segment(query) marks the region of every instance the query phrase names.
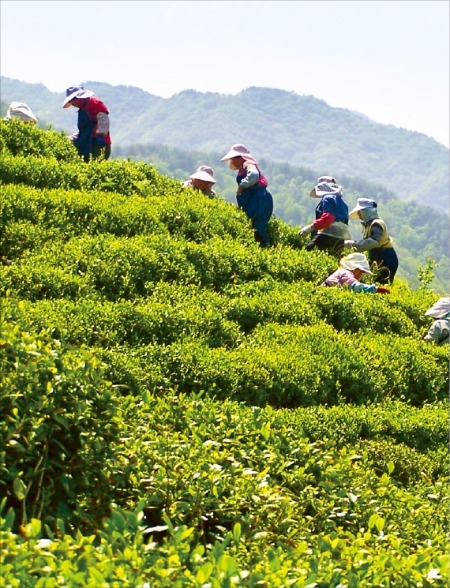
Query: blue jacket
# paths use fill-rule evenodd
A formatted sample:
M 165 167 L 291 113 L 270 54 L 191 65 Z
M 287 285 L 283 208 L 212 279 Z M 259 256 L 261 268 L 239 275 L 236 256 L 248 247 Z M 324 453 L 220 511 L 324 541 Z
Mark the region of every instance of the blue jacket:
M 335 222 L 341 222 L 347 224 L 349 219 L 348 212 L 348 206 L 339 194 L 330 194 L 322 197 L 316 208 L 315 215 L 316 213 L 316 219 L 320 218 L 323 213 L 332 213 L 335 217 Z

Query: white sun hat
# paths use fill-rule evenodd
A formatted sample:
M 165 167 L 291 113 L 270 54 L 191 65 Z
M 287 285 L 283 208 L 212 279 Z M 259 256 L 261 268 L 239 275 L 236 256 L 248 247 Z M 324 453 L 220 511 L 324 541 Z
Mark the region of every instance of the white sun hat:
M 310 192 L 310 196 L 314 198 L 321 198 L 326 195 L 342 194 L 342 187 L 337 184 L 335 179 L 331 176 L 323 176 L 319 177 L 315 186 Z
M 369 263 L 366 257 L 363 253 L 356 253 L 356 252 L 348 255 L 341 259 L 340 263 L 341 267 L 350 271 L 357 269 L 359 269 L 365 273 L 373 275 L 370 269 Z
M 9 105 L 5 118 L 7 120 L 13 118 L 17 118 L 25 122 L 30 122 L 37 123 L 38 121 L 37 117 L 34 114 L 29 106 L 25 103 L 14 101 Z
M 202 165 L 191 175 L 190 176 L 191 179 L 196 179 L 208 182 L 212 184 L 216 183 L 216 181 L 213 176 L 213 170 L 212 168 L 208 166 Z
M 426 311 L 425 315 L 430 316 L 437 319 L 442 318 L 447 315 L 450 311 L 450 297 L 441 297 L 435 304 Z
M 366 198 L 358 198 L 357 201 L 357 205 L 351 210 L 349 214 L 349 218 L 356 218 L 358 217 L 357 213 L 362 210 L 369 208 L 377 208 L 377 204 L 374 200 Z
M 69 87 L 66 91 L 66 98 L 63 104 L 63 108 L 69 107 L 72 100 L 76 98 L 81 99 L 89 98 L 94 96 L 94 92 L 85 89 L 81 87 Z

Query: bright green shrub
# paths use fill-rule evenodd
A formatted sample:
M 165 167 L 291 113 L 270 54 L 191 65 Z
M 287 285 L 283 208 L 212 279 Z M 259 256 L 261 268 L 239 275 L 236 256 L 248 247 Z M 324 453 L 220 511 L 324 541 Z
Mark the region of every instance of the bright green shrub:
M 419 481 L 424 477 L 431 478 L 441 477 L 447 473 L 447 463 L 443 469 L 443 463 L 436 463 L 434 453 L 429 456 L 420 453 L 413 448 L 402 443 L 392 441 L 384 439 L 358 441 L 355 448 L 359 452 L 364 452 L 373 463 L 374 471 L 380 475 L 386 471 L 386 464 L 392 462 L 394 466 L 391 476 L 393 479 L 406 486 L 410 486 Z
M 4 260 L 10 262 L 19 257 L 27 251 L 32 251 L 40 248 L 48 241 L 60 240 L 63 236 L 55 229 L 48 229 L 41 225 L 28 220 L 24 220 L 9 224 L 2 229 L 2 237 L 0 243 L 0 257 Z
M 72 275 L 64 268 L 55 267 L 50 259 L 39 259 L 38 265 L 31 257 L 29 262 L 23 262 L 4 267 L 0 266 L 0 293 L 3 297 L 9 291 L 13 292 L 18 296 L 31 300 L 65 298 L 74 299 L 95 294 L 92 288 L 83 275 Z
M 277 406 L 307 406 L 319 404 L 333 405 L 342 402 L 352 402 L 359 404 L 375 398 L 381 392 L 371 389 L 367 366 L 357 357 L 348 337 L 336 333 L 328 324 L 319 323 L 310 327 L 283 326 L 271 324 L 257 328 L 248 342 L 241 347 L 249 365 L 255 362 L 270 369 L 272 376 L 268 386 L 270 390 L 270 404 Z
M 309 325 L 318 323 L 321 319 L 315 304 L 315 286 L 307 282 L 281 283 L 272 278 L 264 278 L 256 282 L 248 282 L 237 287 L 229 287 L 226 291 L 230 298 L 227 305 L 226 316 L 239 324 L 246 334 L 252 331 L 257 325 L 269 322 L 273 323 L 288 324 Z
M 57 516 L 78 525 L 88 525 L 107 513 L 110 505 L 105 466 L 113 453 L 110 444 L 117 430 L 114 420 L 114 404 L 109 383 L 103 378 L 98 361 L 89 352 L 76 352 L 62 346 L 45 332 L 35 335 L 28 333 L 14 317 L 15 310 L 9 301 L 4 300 L 2 306 L 0 357 L 2 375 L 0 406 L 2 417 L 0 428 L 0 441 L 1 465 L 0 483 L 7 507 L 11 507 L 16 515 L 16 528 L 34 517 L 53 525 Z
M 93 161 L 86 165 L 81 159 L 75 162 L 61 162 L 48 158 L 1 155 L 0 160 L 0 176 L 2 184 L 21 184 L 42 189 L 65 189 L 110 192 L 126 195 L 135 194 L 143 196 L 157 196 L 164 192 L 175 194 L 181 194 L 183 189 L 178 182 L 162 176 L 153 168 L 146 164 L 141 164 L 117 160 L 107 161 Z
M 420 338 L 419 331 L 409 316 L 404 312 L 404 308 L 398 309 L 391 304 L 391 297 L 366 293 L 355 293 L 345 289 L 337 288 L 319 288 L 314 297 L 314 304 L 317 309 L 317 315 L 338 330 L 357 333 L 362 330 L 396 334 L 404 337 L 409 336 Z
M 358 352 L 359 358 L 369 364 L 373 387 L 384 391 L 384 397 L 399 399 L 413 405 L 419 405 L 447 398 L 449 382 L 448 363 L 448 350 L 429 344 L 425 341 L 396 337 L 392 335 L 375 335 L 371 337 L 358 338 L 358 345 L 354 345 Z
M 358 295 L 342 290 L 319 287 L 338 262 L 324 252 L 306 252 L 298 231 L 273 217 L 269 226 L 273 246 L 261 251 L 245 214 L 220 199 L 208 199 L 157 173 L 153 166 L 120 160 L 83 163 L 67 139 L 22 125 L 17 139 L 0 122 L 0 170 L 2 197 L 0 204 L 0 292 L 22 299 L 16 304 L 7 299 L 0 353 L 2 371 L 0 443 L 1 464 L 0 540 L 2 544 L 2 581 L 5 586 L 139 586 L 166 587 L 247 585 L 280 587 L 343 586 L 350 588 L 441 586 L 448 573 L 447 419 L 448 351 L 421 340 L 429 321 L 423 314 L 437 297 L 423 288 L 417 293 L 397 279 L 389 296 Z
M 8 154 L 14 156 L 30 157 L 30 156 L 63 161 L 74 162 L 79 160 L 76 150 L 70 140 L 68 140 L 64 133 L 53 131 L 44 131 L 38 127 L 33 125 L 27 125 L 17 119 L 3 120 L 0 120 L 0 155 Z
M 353 445 L 360 439 L 370 439 L 375 441 L 379 439 L 388 439 L 411 447 L 423 453 L 446 446 L 448 438 L 448 408 L 445 402 L 424 405 L 419 408 L 411 406 L 400 400 L 394 401 L 386 400 L 378 404 L 372 404 L 350 407 L 346 405 L 329 407 L 323 406 L 308 407 L 294 412 L 290 411 L 282 411 L 283 421 L 290 423 L 296 427 L 311 440 L 331 439 L 339 445 Z
M 111 348 L 120 345 L 134 345 L 139 346 L 151 344 L 166 345 L 190 336 L 199 336 L 211 347 L 224 346 L 235 346 L 241 338 L 241 333 L 237 324 L 225 319 L 217 301 L 214 305 L 203 296 L 205 301 L 201 315 L 197 310 L 198 301 L 188 299 L 179 304 L 172 305 L 169 301 L 165 303 L 153 300 L 151 296 L 145 301 L 123 301 L 116 303 L 106 301 L 83 299 L 75 301 L 63 299 L 57 300 L 41 300 L 34 303 L 22 303 L 23 315 L 31 329 L 35 331 L 52 328 L 55 336 L 70 344 Z
M 285 282 L 293 282 L 299 280 L 306 281 L 318 285 L 331 273 L 335 270 L 336 260 L 325 252 L 319 251 L 293 250 L 289 248 L 279 246 L 269 250 L 269 259 L 270 261 L 267 265 L 267 274 L 271 276 L 278 281 Z
M 363 402 L 377 394 L 367 384 L 367 367 L 354 358 L 354 350 L 348 346 L 345 338 L 337 337 L 334 331 L 325 325 L 303 328 L 283 328 L 269 325 L 255 331 L 253 340 L 245 341 L 235 350 L 209 349 L 202 340 L 191 341 L 187 338 L 182 344 L 174 344 L 160 349 L 155 349 L 156 361 L 162 365 L 170 386 L 178 388 L 184 392 L 197 392 L 204 390 L 218 399 L 229 397 L 256 406 L 266 405 L 295 407 L 322 404 L 332 405 L 344 401 Z
M 78 235 L 97 235 L 103 233 L 109 233 L 119 236 L 133 236 L 137 234 L 167 234 L 167 230 L 157 217 L 157 210 L 161 206 L 157 198 L 129 197 L 114 193 L 95 192 L 91 193 L 72 191 L 52 190 L 44 191 L 22 186 L 7 185 L 4 189 L 3 198 L 0 204 L 0 217 L 3 228 L 13 230 L 16 224 L 25 221 L 39 226 L 41 231 L 48 230 L 66 239 Z
M 184 193 L 166 197 L 159 202 L 158 211 L 159 220 L 165 225 L 172 236 L 185 239 L 195 243 L 201 243 L 211 239 L 219 239 L 231 237 L 240 241 L 252 243 L 253 239 L 253 234 L 249 229 L 245 215 L 235 207 L 220 199 L 211 199 L 195 190 L 187 190 Z

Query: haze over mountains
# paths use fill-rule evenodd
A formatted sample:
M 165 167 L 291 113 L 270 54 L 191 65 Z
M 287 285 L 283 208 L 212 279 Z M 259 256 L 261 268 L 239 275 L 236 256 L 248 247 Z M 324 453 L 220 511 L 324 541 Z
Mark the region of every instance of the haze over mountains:
M 114 147 L 126 148 L 136 144 L 153 143 L 189 150 L 225 153 L 233 143 L 244 142 L 257 157 L 315 170 L 317 175 L 332 174 L 338 178 L 344 176 L 382 185 L 402 200 L 414 200 L 440 211 L 449 212 L 449 149 L 424 134 L 374 122 L 363 114 L 340 108 L 335 108 L 312 96 L 301 96 L 292 92 L 269 88 L 251 87 L 235 95 L 197 92 L 193 90 L 186 90 L 168 98 L 154 96 L 139 88 L 87 81 L 83 86 L 94 91 L 107 105 L 110 110 L 114 153 Z M 40 121 L 41 126 L 51 125 L 54 129 L 72 133 L 76 128 L 76 109 L 63 110 L 64 93 L 51 92 L 43 84 L 31 84 L 1 76 L 1 108 L 3 116 L 9 103 L 14 100 L 27 102 Z

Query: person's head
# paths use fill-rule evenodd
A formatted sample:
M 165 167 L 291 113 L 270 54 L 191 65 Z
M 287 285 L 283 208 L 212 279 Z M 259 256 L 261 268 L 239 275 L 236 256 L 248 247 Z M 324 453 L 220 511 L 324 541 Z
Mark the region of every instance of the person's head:
M 95 95 L 93 91 L 86 90 L 81 87 L 70 87 L 66 89 L 66 98 L 63 104 L 63 108 L 67 108 L 70 106 L 80 107 L 82 104 L 81 100 L 89 98 Z
M 250 152 L 246 146 L 242 144 L 234 144 L 228 152 L 221 159 L 222 162 L 228 161 L 230 169 L 234 170 L 238 170 L 242 168 L 243 164 L 247 161 L 256 164 L 256 160 L 251 156 Z
M 351 271 L 357 280 L 360 280 L 363 275 L 366 274 L 372 275 L 370 268 L 369 263 L 366 257 L 363 253 L 359 253 L 355 252 L 347 255 L 341 259 L 339 265 L 346 270 Z
M 378 217 L 377 204 L 374 200 L 366 198 L 358 198 L 356 206 L 351 210 L 348 217 L 354 219 L 358 218 L 364 222 Z
M 243 165 L 245 160 L 240 156 L 232 157 L 229 161 L 229 168 L 232 170 L 237 171 L 241 169 Z
M 213 170 L 210 166 L 201 165 L 190 177 L 193 187 L 201 191 L 206 193 L 210 192 L 213 186 L 216 182 L 213 176 Z
M 314 198 L 322 198 L 328 195 L 338 195 L 342 196 L 342 187 L 337 184 L 335 179 L 331 176 L 322 176 L 317 179 L 316 184 L 310 193 L 310 196 Z

